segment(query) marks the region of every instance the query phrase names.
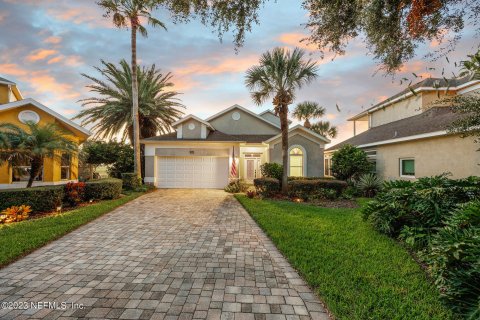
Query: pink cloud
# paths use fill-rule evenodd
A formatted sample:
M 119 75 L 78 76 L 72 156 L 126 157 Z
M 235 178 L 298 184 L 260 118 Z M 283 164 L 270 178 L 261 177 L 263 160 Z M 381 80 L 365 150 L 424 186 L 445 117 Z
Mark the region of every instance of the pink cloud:
M 31 62 L 34 62 L 43 60 L 49 57 L 58 53 L 58 51 L 57 50 L 47 49 L 39 49 L 34 51 L 29 55 L 27 56 L 27 60 Z
M 62 40 L 62 38 L 57 36 L 51 36 L 46 39 L 45 40 L 44 42 L 48 44 L 59 44 Z
M 8 15 L 4 12 L 1 12 L 0 15 L 0 24 L 4 21 L 7 16 Z
M 188 75 L 192 74 L 199 75 L 213 75 L 225 73 L 234 73 L 245 72 L 250 67 L 258 63 L 259 58 L 258 55 L 250 55 L 242 57 L 224 58 L 219 56 L 208 59 L 208 58 L 197 59 L 192 61 L 188 61 L 184 64 L 185 66 L 174 70 L 174 73 L 178 75 Z
M 29 77 L 28 82 L 33 89 L 38 93 L 52 95 L 50 94 L 54 94 L 56 99 L 60 100 L 73 99 L 79 97 L 80 94 L 75 90 L 73 89 L 72 85 L 65 83 L 61 83 L 56 80 L 52 75 L 45 71 L 36 71 L 31 73 Z
M 2 72 L 2 74 L 14 76 L 18 77 L 25 76 L 28 74 L 28 71 L 15 64 L 0 64 L 0 69 Z
M 287 45 L 301 48 L 309 51 L 313 51 L 317 49 L 312 45 L 305 41 L 300 41 L 305 38 L 306 38 L 306 35 L 302 33 L 282 33 L 277 39 L 282 43 Z

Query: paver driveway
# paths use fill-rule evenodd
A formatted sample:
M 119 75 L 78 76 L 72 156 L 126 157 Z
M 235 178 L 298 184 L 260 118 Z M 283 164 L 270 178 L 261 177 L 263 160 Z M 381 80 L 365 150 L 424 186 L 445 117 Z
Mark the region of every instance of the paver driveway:
M 236 200 L 230 195 L 218 190 L 160 190 L 137 199 L 0 270 L 0 301 L 21 302 L 58 302 L 57 309 L 49 308 L 20 310 L 0 310 L 0 319 L 44 318 L 55 319 L 79 318 L 162 319 L 192 319 L 197 318 L 237 320 L 300 319 L 329 319 L 319 301 Z

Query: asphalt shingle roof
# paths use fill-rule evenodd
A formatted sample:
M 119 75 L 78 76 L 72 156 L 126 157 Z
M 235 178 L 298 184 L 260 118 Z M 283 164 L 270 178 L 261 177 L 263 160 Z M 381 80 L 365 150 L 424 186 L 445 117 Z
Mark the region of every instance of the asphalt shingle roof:
M 355 146 L 374 143 L 387 140 L 407 137 L 415 135 L 428 133 L 445 130 L 452 122 L 460 117 L 460 114 L 454 113 L 450 107 L 434 107 L 418 115 L 410 117 L 371 128 L 353 137 L 326 149 L 326 151 L 335 150 L 346 144 L 356 145 Z
M 362 112 L 361 114 L 368 111 L 376 108 L 386 103 L 404 95 L 418 88 L 430 88 L 434 89 L 442 87 L 442 88 L 449 87 L 456 87 L 464 84 L 472 80 L 473 75 L 468 75 L 470 76 L 466 76 L 459 78 L 455 78 L 447 79 L 447 81 L 443 78 L 428 78 L 421 81 L 388 98 L 376 104 Z
M 143 140 L 148 141 L 208 141 L 229 142 L 234 141 L 252 143 L 260 143 L 274 136 L 275 135 L 229 135 L 217 130 L 209 133 L 206 139 L 178 139 L 176 133 L 171 133 L 149 138 Z

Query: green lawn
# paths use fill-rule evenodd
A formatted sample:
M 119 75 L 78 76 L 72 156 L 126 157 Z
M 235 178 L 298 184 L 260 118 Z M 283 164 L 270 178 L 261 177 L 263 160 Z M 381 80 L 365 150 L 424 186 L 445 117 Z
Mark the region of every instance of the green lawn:
M 364 222 L 358 209 L 330 209 L 289 202 L 250 199 L 242 195 L 236 195 L 237 198 L 291 263 L 302 275 L 307 282 L 315 289 L 330 311 L 339 319 L 452 319 L 452 314 L 439 301 L 438 292 L 426 277 L 425 273 L 399 244 L 373 230 L 368 223 Z
M 104 214 L 134 199 L 144 193 L 135 192 L 114 200 L 108 200 L 70 211 L 64 214 L 31 220 L 0 226 L 0 266 L 3 266 L 44 245 L 60 237 L 86 223 L 91 221 Z

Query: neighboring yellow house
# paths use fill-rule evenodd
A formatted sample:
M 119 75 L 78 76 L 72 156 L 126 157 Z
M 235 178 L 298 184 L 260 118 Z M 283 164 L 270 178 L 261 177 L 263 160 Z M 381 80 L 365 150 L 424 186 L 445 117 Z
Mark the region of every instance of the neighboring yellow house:
M 54 123 L 67 132 L 71 134 L 73 140 L 79 144 L 83 143 L 91 134 L 89 131 L 31 98 L 24 99 L 22 96 L 15 83 L 0 77 L 0 123 L 11 123 L 26 128 L 24 122 L 31 121 L 41 124 Z M 45 159 L 42 172 L 32 186 L 63 184 L 72 181 L 77 181 L 78 177 L 78 158 L 76 155 L 70 156 L 66 155 L 62 155 L 62 157 L 50 158 Z M 0 166 L 0 189 L 15 188 L 25 187 L 28 176 L 29 164 L 12 166 L 10 163 L 5 163 Z
M 437 78 L 426 79 L 364 111 L 349 119 L 354 125 L 354 136 L 325 150 L 325 175 L 331 175 L 331 165 L 333 153 L 345 144 L 353 145 L 365 151 L 370 159 L 375 165 L 375 170 L 378 176 L 384 180 L 407 179 L 414 179 L 450 172 L 452 178 L 464 178 L 470 176 L 480 176 L 480 153 L 473 137 L 462 138 L 457 134 L 450 134 L 447 130 L 448 126 L 462 115 L 454 112 L 448 105 L 440 102 L 447 96 L 480 94 L 480 80 L 468 76 L 448 80 Z M 360 133 L 355 131 L 357 121 L 368 123 L 368 129 Z

